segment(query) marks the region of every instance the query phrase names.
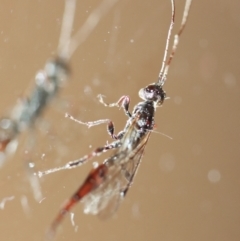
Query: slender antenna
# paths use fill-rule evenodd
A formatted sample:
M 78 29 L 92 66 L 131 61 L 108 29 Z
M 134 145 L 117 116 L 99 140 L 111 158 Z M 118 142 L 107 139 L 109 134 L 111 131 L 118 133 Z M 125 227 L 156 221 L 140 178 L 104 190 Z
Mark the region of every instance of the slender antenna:
M 166 60 L 168 52 L 170 39 L 174 23 L 175 17 L 175 4 L 174 0 L 171 0 L 172 8 L 171 22 L 169 27 L 166 43 L 162 65 L 161 69 L 159 73 L 158 80 L 157 84 L 161 83 L 161 82 L 163 75 L 166 64 Z
M 72 38 L 64 48 L 68 48 L 62 52 L 67 52 L 68 49 L 68 55 L 69 59 L 78 47 L 81 44 L 85 41 L 95 28 L 99 22 L 102 17 L 109 11 L 118 0 L 103 0 L 99 6 L 91 13 L 85 22 L 75 35 Z
M 58 51 L 57 51 L 60 58 L 67 59 L 69 58 L 68 53 L 69 52 L 68 49 L 71 36 L 72 29 L 74 18 L 76 6 L 76 0 L 65 0 L 65 5 L 62 23 L 59 41 L 58 47 Z M 67 46 L 66 44 L 67 42 Z
M 190 8 L 192 1 L 193 0 L 186 0 L 184 11 L 180 28 L 178 32 L 174 37 L 174 40 L 171 53 L 164 69 L 163 75 L 160 76 L 161 72 L 160 72 L 157 84 L 163 86 L 166 80 L 169 68 L 169 67 L 174 56 L 178 45 L 179 44 L 179 40 L 180 36 L 182 33 L 186 25 L 187 20 Z

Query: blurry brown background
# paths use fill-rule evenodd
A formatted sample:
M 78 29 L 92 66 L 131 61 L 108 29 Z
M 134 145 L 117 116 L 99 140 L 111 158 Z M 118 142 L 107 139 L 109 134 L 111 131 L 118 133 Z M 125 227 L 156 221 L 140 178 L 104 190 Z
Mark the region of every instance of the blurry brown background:
M 130 191 L 117 213 L 112 219 L 105 221 L 100 220 L 96 217 L 84 215 L 80 204 L 73 209 L 75 226 L 71 225 L 70 215 L 66 218 L 58 233 L 56 240 L 107 241 L 157 240 L 166 241 L 211 241 L 240 240 L 240 195 L 239 191 L 240 153 L 240 116 L 239 112 L 240 96 L 239 76 L 240 4 L 238 0 L 198 1 L 194 0 L 189 20 L 170 70 L 165 89 L 170 99 L 165 102 L 163 107 L 158 109 L 156 115 L 157 131 L 170 136 L 172 140 L 158 133 L 153 133 L 147 147 L 139 172 Z M 72 74 L 70 79 L 59 95 L 59 99 L 52 104 L 44 114 L 43 123 L 37 125 L 35 134 L 36 140 L 33 158 L 37 171 L 61 165 L 84 155 L 95 147 L 104 145 L 109 138 L 104 125 L 89 129 L 64 118 L 66 110 L 83 121 L 111 118 L 116 125 L 116 130 L 120 132 L 127 120 L 122 110 L 106 108 L 99 104 L 96 97 L 99 93 L 104 94 L 108 102 L 116 101 L 122 95 L 131 95 L 131 109 L 139 101 L 138 94 L 139 89 L 156 80 L 161 64 L 171 13 L 170 0 L 127 1 L 121 0 L 101 21 L 99 25 L 85 43 L 77 49 L 71 61 Z M 56 51 L 64 5 L 64 1 L 30 0 L 14 1 L 0 0 L 0 110 L 3 116 L 13 107 L 17 99 L 26 93 L 30 93 L 35 74 Z M 27 241 L 44 240 L 44 232 L 55 216 L 63 202 L 76 190 L 92 167 L 91 163 L 77 169 L 53 174 L 40 179 L 44 199 L 40 204 L 35 200 L 26 175 L 26 158 L 24 154 L 24 141 L 30 134 L 21 134 L 19 150 L 5 165 L 0 171 L 0 201 L 7 197 L 12 197 L 0 211 L 0 240 L 7 241 L 23 240 Z M 89 14 L 100 2 L 95 0 L 77 2 L 74 32 L 78 29 Z M 174 31 L 177 31 L 182 17 L 184 1 L 178 0 L 176 4 L 177 13 Z M 101 162 L 106 155 L 96 160 Z M 45 135 L 47 124 L 49 134 Z

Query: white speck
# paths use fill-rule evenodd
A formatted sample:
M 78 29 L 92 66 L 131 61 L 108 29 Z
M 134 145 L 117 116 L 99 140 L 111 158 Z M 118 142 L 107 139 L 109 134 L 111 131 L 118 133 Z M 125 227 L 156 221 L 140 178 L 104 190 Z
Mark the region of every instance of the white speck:
M 131 38 L 130 43 L 134 43 L 134 39 L 132 39 Z
M 72 226 L 75 226 L 74 217 L 74 213 L 72 212 L 70 212 L 70 218 Z
M 38 175 L 39 179 L 40 178 L 43 176 L 43 172 L 39 171 L 38 173 L 34 173 L 34 175 Z
M 236 77 L 231 73 L 226 73 L 224 77 L 224 81 L 225 85 L 229 88 L 232 88 L 236 86 Z
M 97 162 L 93 162 L 93 168 L 96 169 L 99 165 L 99 163 Z
M 44 152 L 41 156 L 41 160 L 42 158 L 43 160 L 46 155 Z
M 92 145 L 89 145 L 89 148 L 92 148 Z
M 36 74 L 35 81 L 37 85 L 42 85 L 46 79 L 46 75 L 41 71 L 40 71 Z
M 9 196 L 11 197 L 7 197 L 3 198 L 1 202 L 0 203 L 0 209 L 2 209 L 3 210 L 7 201 L 10 201 L 14 199 L 16 197 L 12 196 Z
M 39 202 L 41 205 L 42 201 L 43 201 L 47 198 L 46 197 L 42 198 Z
M 159 165 L 162 170 L 166 172 L 170 172 L 173 171 L 174 167 L 175 169 L 175 160 L 174 156 L 170 153 L 168 153 L 163 155 L 162 155 L 160 159 Z
M 221 178 L 221 175 L 219 171 L 215 169 L 213 169 L 209 171 L 208 174 L 208 178 L 210 182 L 215 183 L 219 182 Z
M 178 105 L 180 105 L 182 102 L 182 97 L 180 96 L 175 96 L 174 99 L 174 103 Z
M 35 164 L 31 162 L 27 164 L 30 166 L 28 167 L 32 168 L 36 165 Z
M 70 212 L 70 218 L 72 226 L 75 227 L 74 230 L 76 233 L 78 229 L 78 226 L 75 224 L 74 219 L 74 213 Z

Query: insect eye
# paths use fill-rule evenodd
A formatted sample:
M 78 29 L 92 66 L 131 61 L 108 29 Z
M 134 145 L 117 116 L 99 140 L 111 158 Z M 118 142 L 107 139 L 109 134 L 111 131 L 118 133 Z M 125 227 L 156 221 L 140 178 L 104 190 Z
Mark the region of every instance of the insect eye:
M 146 92 L 150 92 L 149 88 L 146 88 L 145 90 Z
M 144 90 L 148 93 L 153 93 L 154 92 L 154 88 L 151 86 L 148 87 Z
M 140 98 L 142 98 L 144 100 L 157 101 L 155 100 L 159 99 L 160 91 L 158 90 L 158 86 L 154 85 L 156 84 L 152 84 L 148 86 L 147 87 L 140 90 L 139 93 Z

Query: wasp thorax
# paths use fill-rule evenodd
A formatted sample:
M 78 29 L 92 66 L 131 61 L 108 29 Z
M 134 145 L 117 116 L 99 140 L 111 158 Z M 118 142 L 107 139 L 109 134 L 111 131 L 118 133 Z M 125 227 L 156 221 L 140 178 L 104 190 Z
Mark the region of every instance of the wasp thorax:
M 151 84 L 146 87 L 141 89 L 140 89 L 139 93 L 139 97 L 146 101 L 152 101 L 156 103 L 157 105 L 161 105 L 163 102 L 166 96 L 166 94 L 164 90 L 161 88 L 163 87 L 155 84 Z

